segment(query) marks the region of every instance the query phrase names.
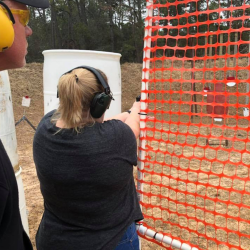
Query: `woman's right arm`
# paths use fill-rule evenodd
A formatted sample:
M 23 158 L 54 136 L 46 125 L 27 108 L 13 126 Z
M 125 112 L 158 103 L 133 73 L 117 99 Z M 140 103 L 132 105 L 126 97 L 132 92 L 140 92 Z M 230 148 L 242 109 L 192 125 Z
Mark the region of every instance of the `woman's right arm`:
M 129 115 L 127 117 L 124 122 L 125 123 L 130 127 L 135 135 L 136 139 L 139 137 L 140 131 L 140 109 L 141 103 L 139 102 L 134 102 L 134 103 L 131 109 L 129 110 L 131 111 Z
M 129 114 L 128 112 L 124 112 L 122 113 L 121 113 L 117 115 L 110 118 L 105 119 L 104 121 L 106 121 L 114 119 L 121 120 L 122 122 L 126 122 L 124 121 L 128 118 Z

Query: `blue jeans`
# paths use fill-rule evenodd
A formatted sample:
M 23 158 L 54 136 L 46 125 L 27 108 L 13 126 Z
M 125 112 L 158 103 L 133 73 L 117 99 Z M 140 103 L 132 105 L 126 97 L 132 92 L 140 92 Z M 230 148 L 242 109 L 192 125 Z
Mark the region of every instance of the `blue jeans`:
M 139 250 L 139 240 L 138 235 L 136 229 L 135 223 L 132 223 L 128 228 L 127 230 L 123 236 L 115 249 L 116 250 Z

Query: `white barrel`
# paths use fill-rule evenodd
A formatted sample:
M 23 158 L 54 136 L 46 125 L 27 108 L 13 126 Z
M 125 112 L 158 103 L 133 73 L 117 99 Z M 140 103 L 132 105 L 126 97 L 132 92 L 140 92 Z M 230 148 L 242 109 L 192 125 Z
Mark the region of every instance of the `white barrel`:
M 14 118 L 12 100 L 11 91 L 8 73 L 7 71 L 1 71 L 0 74 L 0 138 L 2 141 L 6 151 L 10 159 L 12 164 L 15 169 L 18 167 L 17 143 Z
M 108 79 L 109 85 L 114 97 L 115 101 L 112 101 L 109 109 L 106 111 L 105 118 L 111 117 L 117 114 L 121 113 L 121 75 L 120 60 L 121 54 L 115 53 L 104 52 L 84 50 L 47 50 L 43 51 L 44 59 L 43 80 L 44 94 L 44 114 L 45 114 L 52 110 L 57 108 L 59 103 L 59 99 L 57 97 L 57 89 L 58 81 L 61 75 L 75 67 L 82 66 L 90 66 L 99 69 L 105 73 Z
M 9 77 L 7 71 L 1 71 L 0 74 L 0 138 L 3 144 L 12 164 L 13 168 L 17 171 L 16 175 L 18 187 L 19 195 L 19 205 L 21 216 L 22 222 L 25 230 L 27 234 L 29 234 L 28 221 L 26 211 L 25 198 L 22 181 L 21 176 L 21 168 L 19 168 L 19 161 L 17 151 L 17 144 L 14 118 L 12 100 L 11 91 Z
M 24 191 L 23 184 L 21 176 L 22 168 L 20 167 L 18 172 L 15 173 L 16 178 L 18 186 L 19 196 L 19 206 L 22 222 L 24 228 L 27 234 L 29 235 L 29 231 L 27 215 L 26 205 Z

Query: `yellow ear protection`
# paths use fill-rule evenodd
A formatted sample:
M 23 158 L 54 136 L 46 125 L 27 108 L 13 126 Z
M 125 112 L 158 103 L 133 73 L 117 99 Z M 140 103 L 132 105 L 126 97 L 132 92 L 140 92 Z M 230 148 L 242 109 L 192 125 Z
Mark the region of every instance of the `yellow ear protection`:
M 100 118 L 109 107 L 112 99 L 113 101 L 112 93 L 108 84 L 100 72 L 94 68 L 87 66 L 80 66 L 75 68 L 74 68 L 67 72 L 62 75 L 64 75 L 70 73 L 74 70 L 79 68 L 86 69 L 92 72 L 95 76 L 99 83 L 103 86 L 104 90 L 104 92 L 99 93 L 95 94 L 90 106 L 90 113 L 93 118 Z
M 11 47 L 14 41 L 14 30 L 13 25 L 15 22 L 15 20 L 9 8 L 6 4 L 1 1 L 0 2 L 0 52 L 2 52 Z M 3 8 L 7 10 L 8 15 L 7 15 L 3 9 Z

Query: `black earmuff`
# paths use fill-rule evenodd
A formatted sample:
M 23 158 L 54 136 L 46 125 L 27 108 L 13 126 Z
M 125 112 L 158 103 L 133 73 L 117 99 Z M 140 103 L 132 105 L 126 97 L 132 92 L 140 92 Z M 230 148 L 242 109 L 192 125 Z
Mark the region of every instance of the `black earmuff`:
M 91 103 L 90 108 L 90 113 L 93 118 L 100 118 L 109 107 L 112 99 L 113 101 L 112 93 L 108 84 L 102 75 L 99 71 L 92 67 L 86 66 L 80 66 L 75 68 L 74 68 L 67 72 L 62 75 L 65 75 L 72 72 L 73 70 L 83 68 L 81 69 L 86 69 L 92 72 L 95 76 L 99 83 L 103 86 L 104 90 L 104 92 L 98 93 L 95 95 Z M 58 97 L 58 92 L 57 95 Z
M 6 50 L 11 47 L 14 41 L 14 30 L 13 25 L 15 22 L 15 20 L 11 11 L 7 5 L 1 1 L 0 2 L 0 39 L 0 52 L 2 52 Z M 8 14 L 7 16 L 6 12 L 3 10 L 6 10 Z M 9 14 L 9 18 L 8 16 Z

